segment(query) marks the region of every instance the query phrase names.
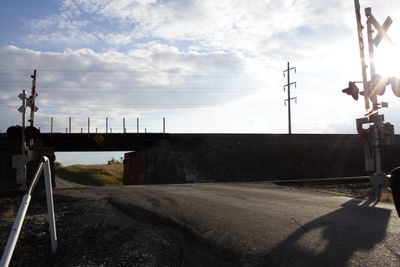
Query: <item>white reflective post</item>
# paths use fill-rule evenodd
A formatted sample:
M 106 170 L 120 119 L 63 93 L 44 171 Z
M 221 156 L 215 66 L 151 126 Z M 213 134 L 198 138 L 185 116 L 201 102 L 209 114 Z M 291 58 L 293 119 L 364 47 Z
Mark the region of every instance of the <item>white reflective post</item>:
M 31 195 L 27 194 L 23 196 L 23 199 L 21 205 L 19 209 L 11 232 L 4 251 L 0 264 L 1 267 L 7 267 L 9 264 L 19 236 L 29 204 L 31 199 Z
M 52 251 L 53 253 L 57 251 L 57 239 L 53 199 L 52 190 L 51 172 L 49 159 L 47 157 L 43 157 L 38 168 L 35 173 L 34 177 L 28 191 L 24 196 L 16 217 L 12 230 L 9 237 L 2 257 L 0 263 L 0 267 L 7 267 L 9 264 L 15 248 L 26 214 L 31 199 L 31 195 L 34 189 L 38 179 L 43 169 L 44 170 L 44 174 L 46 191 L 46 195 L 48 214 L 51 241 Z
M 57 251 L 57 238 L 56 229 L 55 218 L 54 207 L 52 189 L 51 172 L 49 159 L 47 157 L 43 157 L 44 161 L 45 161 L 44 168 L 44 173 L 46 192 L 47 207 L 48 211 L 49 227 L 51 238 L 52 251 L 53 253 Z

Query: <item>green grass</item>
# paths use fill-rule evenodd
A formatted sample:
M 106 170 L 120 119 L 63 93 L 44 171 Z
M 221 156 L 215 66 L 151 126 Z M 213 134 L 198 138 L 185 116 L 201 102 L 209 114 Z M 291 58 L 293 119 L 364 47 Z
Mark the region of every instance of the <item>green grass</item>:
M 121 164 L 113 164 L 109 165 L 105 164 L 99 165 L 74 165 L 56 168 L 56 175 L 61 178 L 76 184 L 88 186 L 109 186 L 122 185 L 123 165 Z

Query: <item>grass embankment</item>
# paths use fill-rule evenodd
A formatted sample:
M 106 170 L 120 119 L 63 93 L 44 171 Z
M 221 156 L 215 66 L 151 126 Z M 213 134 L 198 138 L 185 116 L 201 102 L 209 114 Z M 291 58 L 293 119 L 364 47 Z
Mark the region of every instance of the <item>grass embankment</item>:
M 102 164 L 98 165 L 75 165 L 59 167 L 56 171 L 56 175 L 61 178 L 76 184 L 88 186 L 109 186 L 122 185 L 123 168 L 122 164 Z

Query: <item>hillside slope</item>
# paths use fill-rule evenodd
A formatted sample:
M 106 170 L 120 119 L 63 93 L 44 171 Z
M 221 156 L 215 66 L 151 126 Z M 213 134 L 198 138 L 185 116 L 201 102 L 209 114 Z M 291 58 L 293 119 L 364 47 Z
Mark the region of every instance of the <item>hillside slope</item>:
M 123 168 L 123 164 L 100 164 L 98 165 L 73 165 L 60 167 L 56 169 L 56 175 L 60 178 L 72 182 L 76 184 L 90 186 L 109 186 L 122 185 Z

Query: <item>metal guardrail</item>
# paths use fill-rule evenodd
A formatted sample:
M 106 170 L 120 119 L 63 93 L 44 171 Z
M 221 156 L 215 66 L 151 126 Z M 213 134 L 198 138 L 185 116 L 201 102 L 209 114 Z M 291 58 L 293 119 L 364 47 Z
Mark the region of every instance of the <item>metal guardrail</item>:
M 32 193 L 37 183 L 38 179 L 44 169 L 44 177 L 45 181 L 46 195 L 48 214 L 51 242 L 52 251 L 54 254 L 57 250 L 57 239 L 53 199 L 52 190 L 51 172 L 49 159 L 47 157 L 43 156 L 39 165 L 36 171 L 33 179 L 28 191 L 23 198 L 20 206 L 12 229 L 9 237 L 0 263 L 0 267 L 6 267 L 9 265 L 24 221 L 30 202 Z

